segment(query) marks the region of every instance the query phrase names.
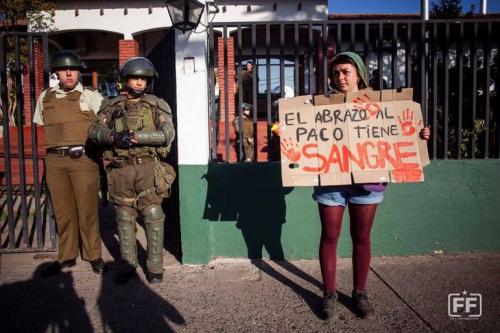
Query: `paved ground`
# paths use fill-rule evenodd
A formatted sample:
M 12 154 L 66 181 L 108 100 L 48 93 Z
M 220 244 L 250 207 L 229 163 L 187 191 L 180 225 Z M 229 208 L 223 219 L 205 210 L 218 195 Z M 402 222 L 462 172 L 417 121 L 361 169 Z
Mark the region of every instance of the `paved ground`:
M 106 251 L 105 257 L 110 270 L 102 277 L 90 272 L 88 263 L 79 261 L 76 267 L 56 277 L 44 278 L 39 277 L 40 270 L 47 265 L 51 255 L 17 254 L 5 254 L 0 257 L 0 332 L 277 332 L 317 332 L 358 331 L 383 332 L 393 331 L 416 332 L 500 332 L 500 254 L 471 254 L 378 258 L 373 259 L 369 280 L 370 294 L 377 311 L 376 318 L 370 321 L 359 319 L 350 309 L 351 271 L 349 259 L 340 259 L 339 264 L 338 284 L 341 295 L 336 318 L 331 322 L 325 322 L 320 316 L 321 300 L 319 265 L 317 261 L 280 262 L 219 259 L 206 266 L 183 266 L 166 253 L 165 283 L 151 286 L 145 281 L 143 271 L 125 286 L 118 286 L 113 283 L 115 268 L 112 255 Z M 482 294 L 482 314 L 477 320 L 451 319 L 448 315 L 448 294 L 464 291 Z M 477 298 L 469 302 L 475 306 Z M 478 314 L 475 307 L 471 312 Z

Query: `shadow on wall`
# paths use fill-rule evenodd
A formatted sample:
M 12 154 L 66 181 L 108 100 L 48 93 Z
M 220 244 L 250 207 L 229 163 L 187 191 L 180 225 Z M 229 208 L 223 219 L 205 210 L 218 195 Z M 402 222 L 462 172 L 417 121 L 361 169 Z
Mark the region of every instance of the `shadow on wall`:
M 248 250 L 248 257 L 252 259 L 262 258 L 262 251 L 264 247 L 272 260 L 284 260 L 284 255 L 281 240 L 282 226 L 285 222 L 286 210 L 285 196 L 294 189 L 282 187 L 280 165 L 279 163 L 251 164 L 209 164 L 208 172 L 205 176 L 208 183 L 208 188 L 203 218 L 213 222 L 236 222 L 236 227 L 240 229 Z

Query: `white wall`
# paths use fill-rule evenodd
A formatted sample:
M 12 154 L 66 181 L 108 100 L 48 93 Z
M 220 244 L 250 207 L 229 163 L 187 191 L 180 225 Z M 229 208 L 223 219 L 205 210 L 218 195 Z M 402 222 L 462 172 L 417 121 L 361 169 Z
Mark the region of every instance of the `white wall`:
M 139 32 L 156 29 L 170 27 L 171 23 L 167 8 L 164 1 L 156 1 L 56 1 L 57 9 L 55 13 L 55 28 L 58 30 L 100 30 L 116 32 L 123 34 L 125 39 L 132 39 L 133 35 Z M 148 5 L 151 5 L 152 9 L 150 14 Z M 100 14 L 102 6 L 103 11 L 103 15 Z M 125 8 L 127 8 L 127 14 L 125 14 Z M 78 8 L 78 16 L 75 15 Z
M 208 87 L 207 83 L 206 48 L 206 33 L 201 33 L 197 34 L 188 32 L 184 34 L 177 30 L 176 33 L 176 54 L 177 110 L 177 126 L 178 158 L 179 164 L 190 165 L 207 165 L 209 158 L 208 110 Z M 185 68 L 185 58 L 194 57 L 194 61 L 186 58 L 186 62 L 190 65 L 194 63 L 194 73 L 190 71 L 191 67 Z
M 234 0 L 216 0 L 220 12 L 214 15 L 209 15 L 209 21 L 218 22 L 233 22 L 256 21 L 286 21 L 309 20 L 326 20 L 328 13 L 328 5 L 326 0 L 313 0 L 299 1 L 295 0 L 281 1 L 256 0 L 252 1 Z M 277 6 L 276 11 L 272 10 L 274 2 Z M 298 3 L 302 3 L 302 7 L 300 11 L 298 9 Z M 248 5 L 250 5 L 250 12 L 247 11 Z M 222 11 L 225 5 L 225 13 Z

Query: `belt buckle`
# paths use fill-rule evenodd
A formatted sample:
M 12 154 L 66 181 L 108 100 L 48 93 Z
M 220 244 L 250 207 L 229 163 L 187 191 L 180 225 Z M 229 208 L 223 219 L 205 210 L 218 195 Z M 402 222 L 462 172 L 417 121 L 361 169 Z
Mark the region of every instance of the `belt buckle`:
M 141 157 L 137 157 L 136 159 L 138 165 L 139 164 L 143 163 L 143 161 Z

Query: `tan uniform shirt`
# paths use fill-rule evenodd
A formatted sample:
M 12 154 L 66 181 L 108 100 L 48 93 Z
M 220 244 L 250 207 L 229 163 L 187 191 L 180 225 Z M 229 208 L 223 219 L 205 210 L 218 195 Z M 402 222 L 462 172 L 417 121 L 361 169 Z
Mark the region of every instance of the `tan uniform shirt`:
M 33 118 L 33 122 L 40 125 L 44 126 L 43 117 L 43 100 L 48 90 L 49 91 L 56 91 L 56 98 L 63 98 L 69 93 L 74 91 L 78 91 L 82 93 L 80 100 L 80 107 L 81 111 L 86 111 L 93 112 L 97 115 L 101 105 L 103 98 L 98 92 L 89 89 L 85 89 L 80 82 L 74 89 L 70 91 L 66 91 L 62 90 L 59 84 L 52 88 L 47 89 L 42 92 L 39 97 L 37 103 L 34 116 Z

